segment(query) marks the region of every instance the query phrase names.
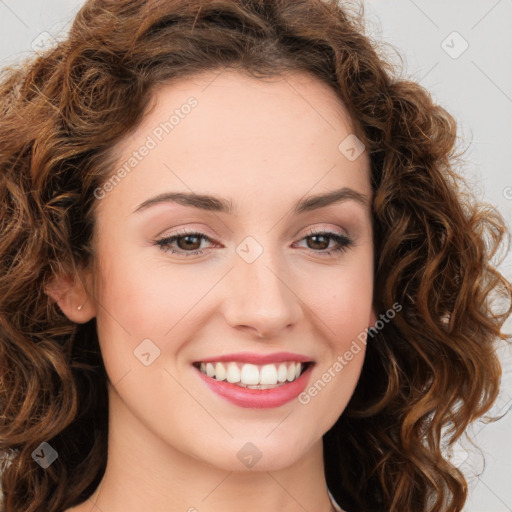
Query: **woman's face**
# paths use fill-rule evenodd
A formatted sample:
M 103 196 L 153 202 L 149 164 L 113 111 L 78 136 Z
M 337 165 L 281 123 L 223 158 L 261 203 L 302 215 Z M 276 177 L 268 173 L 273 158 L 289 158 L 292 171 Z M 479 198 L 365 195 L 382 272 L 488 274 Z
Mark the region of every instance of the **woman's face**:
M 111 420 L 118 425 L 117 436 L 137 436 L 145 450 L 180 453 L 227 470 L 243 470 L 257 463 L 261 470 L 282 469 L 321 445 L 321 438 L 342 413 L 356 386 L 365 354 L 360 334 L 372 323 L 373 252 L 370 205 L 371 195 L 368 155 L 357 144 L 349 118 L 333 91 L 317 80 L 300 74 L 264 81 L 225 71 L 185 80 L 162 88 L 155 94 L 155 106 L 135 132 L 116 148 L 120 163 L 110 184 L 96 190 L 97 204 L 94 249 L 97 257 L 92 292 L 101 350 L 112 387 L 110 396 Z

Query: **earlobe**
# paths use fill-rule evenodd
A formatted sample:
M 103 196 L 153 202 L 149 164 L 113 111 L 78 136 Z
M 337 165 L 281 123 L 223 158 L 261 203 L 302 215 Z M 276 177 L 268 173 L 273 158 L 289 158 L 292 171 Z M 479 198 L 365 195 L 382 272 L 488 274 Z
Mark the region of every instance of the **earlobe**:
M 66 316 L 70 320 L 76 323 L 85 323 L 95 316 L 95 309 L 85 285 L 78 276 L 72 277 L 71 274 L 62 274 L 57 277 L 45 288 L 45 292 L 53 301 L 57 303 L 60 309 Z

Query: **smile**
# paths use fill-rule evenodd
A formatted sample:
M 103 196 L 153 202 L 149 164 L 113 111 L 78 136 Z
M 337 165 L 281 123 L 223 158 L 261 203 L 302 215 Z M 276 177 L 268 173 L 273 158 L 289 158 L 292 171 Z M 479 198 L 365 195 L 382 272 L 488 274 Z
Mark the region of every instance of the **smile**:
M 225 381 L 243 387 L 251 389 L 271 389 L 293 381 L 299 378 L 302 372 L 306 368 L 307 363 L 303 365 L 299 362 L 295 362 L 291 361 L 272 364 L 258 365 L 248 363 L 232 362 L 210 362 L 206 363 L 202 362 L 199 365 L 200 372 L 218 381 Z
M 277 407 L 294 399 L 305 389 L 314 363 L 304 357 L 286 353 L 263 356 L 254 354 L 235 354 L 192 363 L 200 377 L 211 390 L 224 399 L 240 407 L 255 408 L 264 408 Z

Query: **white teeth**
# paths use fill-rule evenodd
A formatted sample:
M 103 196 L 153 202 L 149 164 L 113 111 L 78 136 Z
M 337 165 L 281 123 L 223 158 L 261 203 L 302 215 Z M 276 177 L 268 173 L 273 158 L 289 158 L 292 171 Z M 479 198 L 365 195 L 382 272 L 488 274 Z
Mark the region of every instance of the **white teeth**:
M 277 378 L 280 383 L 282 383 L 286 381 L 287 377 L 287 368 L 285 364 L 283 362 L 281 365 L 280 363 L 277 373 Z
M 216 362 L 200 363 L 199 368 L 202 373 L 219 381 L 224 381 L 244 387 L 256 389 L 265 389 L 279 386 L 287 382 L 291 382 L 300 377 L 303 366 L 300 362 L 292 362 L 273 364 L 267 364 L 260 366 L 249 364 L 238 363 L 233 361 L 228 363 Z
M 216 364 L 215 369 L 215 376 L 216 380 L 222 381 L 225 380 L 226 376 L 226 371 L 222 363 L 220 363 L 220 362 Z
M 252 364 L 244 364 L 241 371 L 241 378 L 240 380 L 242 384 L 250 385 L 254 385 L 259 383 L 259 370 L 257 366 Z
M 277 384 L 277 372 L 276 368 L 274 364 L 267 364 L 262 367 L 260 372 L 260 376 L 259 383 L 266 385 L 273 385 Z
M 215 375 L 215 368 L 212 363 L 207 363 L 206 366 L 206 375 L 210 377 L 214 377 Z
M 226 375 L 226 380 L 231 383 L 235 383 L 240 382 L 241 378 L 241 373 L 236 363 L 232 362 L 228 364 Z

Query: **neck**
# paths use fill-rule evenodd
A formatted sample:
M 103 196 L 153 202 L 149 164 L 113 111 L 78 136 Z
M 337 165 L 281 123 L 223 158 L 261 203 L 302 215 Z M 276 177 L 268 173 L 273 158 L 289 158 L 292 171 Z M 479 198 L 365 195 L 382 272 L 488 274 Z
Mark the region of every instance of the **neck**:
M 273 471 L 259 471 L 255 468 L 242 471 L 229 471 L 218 468 L 171 446 L 149 430 L 134 416 L 115 392 L 110 392 L 109 444 L 107 466 L 101 483 L 88 501 L 96 504 L 99 510 L 112 512 L 149 510 L 153 512 L 204 512 L 221 510 L 225 512 L 259 512 L 263 510 L 285 512 L 301 512 L 311 510 L 329 512 L 333 509 L 328 496 L 323 464 L 323 453 L 321 440 L 298 460 L 287 467 Z

